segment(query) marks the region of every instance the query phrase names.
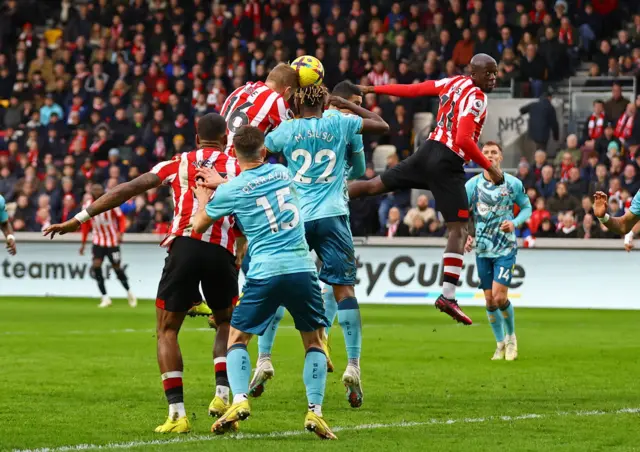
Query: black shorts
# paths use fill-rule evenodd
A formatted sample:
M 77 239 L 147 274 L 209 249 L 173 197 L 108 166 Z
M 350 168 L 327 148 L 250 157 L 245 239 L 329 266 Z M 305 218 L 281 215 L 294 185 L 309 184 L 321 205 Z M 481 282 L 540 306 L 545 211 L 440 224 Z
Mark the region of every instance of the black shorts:
M 172 242 L 166 258 L 157 294 L 156 306 L 170 312 L 186 312 L 196 303 L 203 299 L 200 290 L 200 285 L 204 294 L 204 299 L 212 310 L 223 310 L 231 307 L 238 296 L 238 271 L 235 264 L 235 257 L 227 250 L 219 245 L 205 242 L 187 237 L 176 237 Z
M 412 188 L 430 190 L 434 196 L 436 207 L 442 214 L 446 222 L 464 222 L 468 220 L 469 214 L 469 206 L 465 186 L 466 181 L 463 159 L 443 144 L 433 140 L 426 140 L 415 153 L 394 167 L 387 170 L 381 175 L 382 182 L 389 191 Z
M 106 257 L 108 258 L 112 265 L 117 265 L 121 262 L 120 246 L 112 247 L 105 247 L 94 244 L 92 248 L 92 254 L 94 259 L 98 259 L 102 260 Z

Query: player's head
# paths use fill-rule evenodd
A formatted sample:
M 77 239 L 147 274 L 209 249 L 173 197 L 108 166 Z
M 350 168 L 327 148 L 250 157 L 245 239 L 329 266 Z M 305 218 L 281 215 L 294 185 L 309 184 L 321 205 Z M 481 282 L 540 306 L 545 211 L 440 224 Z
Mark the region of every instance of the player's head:
M 326 87 L 322 85 L 311 85 L 304 88 L 298 88 L 295 93 L 294 98 L 294 102 L 301 116 L 305 117 L 305 113 L 310 114 L 321 115 L 325 105 L 325 101 L 328 94 L 328 91 Z
M 471 60 L 471 76 L 475 83 L 483 92 L 490 93 L 495 86 L 497 74 L 497 64 L 494 58 L 486 54 L 481 53 L 475 55 Z
M 482 148 L 482 152 L 489 161 L 499 167 L 503 159 L 503 154 L 501 146 L 497 143 L 493 141 L 487 141 Z
M 281 95 L 287 102 L 298 87 L 298 75 L 294 68 L 285 63 L 280 63 L 271 70 L 266 80 L 266 84 L 272 89 Z
M 337 83 L 332 91 L 332 95 L 343 98 L 344 99 L 350 101 L 359 106 L 361 106 L 363 100 L 362 93 L 355 84 L 347 80 Z M 336 108 L 332 106 L 331 108 Z
M 236 132 L 233 138 L 233 143 L 237 159 L 241 166 L 254 163 L 263 163 L 266 155 L 266 150 L 264 147 L 264 133 L 259 129 L 255 127 L 245 125 L 239 128 Z
M 90 189 L 91 195 L 94 200 L 96 200 L 101 197 L 104 193 L 104 189 L 102 185 L 98 184 L 92 184 Z
M 226 132 L 227 128 L 226 123 L 223 117 L 216 113 L 208 113 L 197 120 L 196 129 L 196 145 L 199 147 L 205 144 L 215 144 L 223 148 L 226 144 Z

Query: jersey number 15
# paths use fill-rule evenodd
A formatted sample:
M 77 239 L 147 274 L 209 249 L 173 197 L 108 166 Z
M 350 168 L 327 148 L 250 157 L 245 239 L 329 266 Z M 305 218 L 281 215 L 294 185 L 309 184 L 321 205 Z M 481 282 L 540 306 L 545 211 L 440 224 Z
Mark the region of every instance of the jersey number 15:
M 289 187 L 286 187 L 276 191 L 277 200 L 280 213 L 287 211 L 292 212 L 294 218 L 290 221 L 283 221 L 278 224 L 274 211 L 267 197 L 263 196 L 256 200 L 256 204 L 264 209 L 272 233 L 277 233 L 280 229 L 283 230 L 293 229 L 299 222 L 300 217 L 297 207 L 293 204 L 289 203 L 285 201 L 285 196 L 291 195 Z

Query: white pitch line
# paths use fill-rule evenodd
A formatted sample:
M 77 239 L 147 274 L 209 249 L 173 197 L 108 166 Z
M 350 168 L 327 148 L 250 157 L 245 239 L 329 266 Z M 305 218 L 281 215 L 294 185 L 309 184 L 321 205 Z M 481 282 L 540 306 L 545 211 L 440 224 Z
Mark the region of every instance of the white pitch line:
M 201 435 L 180 436 L 169 439 L 162 439 L 147 441 L 133 441 L 122 443 L 110 443 L 102 445 L 94 444 L 82 444 L 48 448 L 26 449 L 14 449 L 13 452 L 67 452 L 93 450 L 127 449 L 140 447 L 159 446 L 164 445 L 225 440 L 248 440 L 282 438 L 300 436 L 308 433 L 303 430 L 295 430 L 262 434 L 242 433 L 227 436 Z M 492 416 L 476 418 L 449 419 L 445 420 L 433 419 L 428 421 L 364 424 L 351 426 L 337 427 L 332 430 L 335 432 L 361 430 L 372 430 L 394 428 L 408 428 L 422 426 L 445 425 L 475 423 L 486 423 L 494 421 L 503 422 L 560 417 L 574 417 L 628 414 L 640 414 L 640 408 L 624 408 L 612 411 L 597 410 L 564 412 L 541 414 L 532 413 L 513 416 Z

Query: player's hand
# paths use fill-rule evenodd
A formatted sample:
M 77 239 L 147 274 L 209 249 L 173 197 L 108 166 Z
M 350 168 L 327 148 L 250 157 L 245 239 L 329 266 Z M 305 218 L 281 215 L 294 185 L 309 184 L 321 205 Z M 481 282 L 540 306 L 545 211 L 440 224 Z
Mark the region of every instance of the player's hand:
M 239 247 L 238 245 L 236 252 L 236 260 L 235 262 L 237 267 L 240 268 L 242 267 L 242 263 L 247 252 L 248 247 L 248 243 L 246 239 L 245 239 L 238 242 Z
M 200 207 L 205 206 L 209 201 L 213 193 L 213 189 L 207 188 L 203 183 L 198 183 L 196 187 L 192 188 L 194 195 L 198 201 Z
M 468 236 L 467 239 L 464 249 L 464 250 L 466 253 L 470 253 L 473 249 L 474 241 L 474 237 L 470 236 Z
M 329 95 L 328 100 L 329 103 L 339 109 L 349 109 L 350 104 L 352 103 L 348 101 L 343 98 L 339 97 L 340 96 Z
M 363 95 L 365 95 L 369 93 L 374 93 L 374 86 L 358 85 L 356 85 Z
M 11 238 L 6 240 L 6 247 L 7 251 L 11 256 L 16 255 L 17 252 L 15 238 Z
M 628 252 L 630 252 L 633 248 L 634 250 L 634 241 L 632 240 L 631 242 L 627 243 L 624 244 L 624 249 Z
M 53 224 L 44 229 L 44 237 L 49 235 L 52 240 L 56 234 L 63 235 L 68 233 L 77 231 L 80 228 L 81 224 L 77 219 L 73 218 L 72 219 L 60 224 Z
M 515 228 L 515 227 L 512 221 L 508 220 L 506 220 L 501 223 L 500 228 L 501 231 L 511 233 L 509 232 L 514 232 Z
M 605 216 L 607 212 L 607 207 L 608 197 L 603 191 L 599 191 L 594 194 L 594 203 L 593 208 L 594 214 L 597 218 L 601 218 Z
M 202 178 L 198 182 L 205 187 L 209 189 L 214 190 L 220 185 L 229 181 L 225 178 L 224 178 L 213 168 L 198 168 L 196 171 L 196 179 Z
M 502 185 L 504 182 L 504 174 L 502 170 L 495 165 L 493 163 L 488 170 L 489 176 L 492 181 L 495 185 Z
M 84 254 L 85 248 L 85 244 L 82 244 L 79 250 L 79 255 L 83 256 Z

